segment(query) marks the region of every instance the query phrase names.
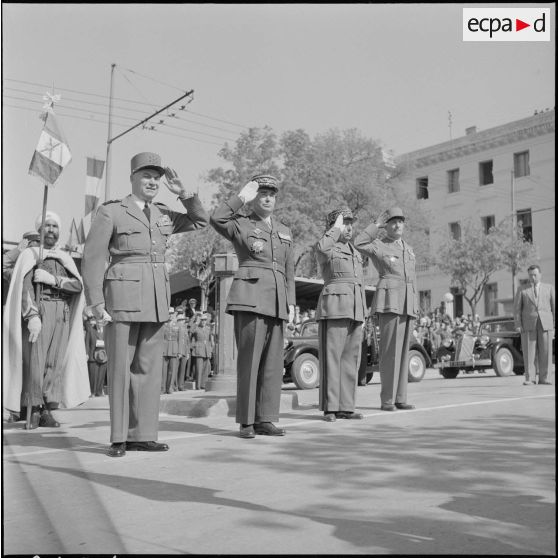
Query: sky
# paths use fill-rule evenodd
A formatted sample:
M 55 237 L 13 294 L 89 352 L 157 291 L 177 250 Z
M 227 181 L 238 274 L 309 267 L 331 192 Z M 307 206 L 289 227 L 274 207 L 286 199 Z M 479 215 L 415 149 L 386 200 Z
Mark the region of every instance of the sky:
M 50 4 L 2 4 L 2 239 L 16 241 L 33 225 L 42 208 L 44 185 L 27 171 L 43 125 L 39 117 L 46 91 L 61 95 L 54 109 L 73 156 L 54 187 L 48 187 L 48 208 L 62 217 L 61 240 L 67 240 L 71 220 L 83 217 L 87 157 L 107 159 L 108 109 L 112 64 L 113 104 L 111 139 L 192 89 L 194 99 L 181 111 L 180 103 L 151 122 L 155 130 L 139 127 L 110 143 L 110 199 L 119 199 L 130 193 L 130 158 L 139 151 L 159 152 L 164 164 L 175 169 L 187 187 L 198 192 L 208 208 L 213 192 L 203 179 L 209 170 L 226 164 L 217 154 L 227 141 L 232 146 L 241 133 L 251 127 L 269 126 L 278 134 L 299 128 L 314 136 L 335 129 L 356 128 L 396 156 L 465 135 L 465 129 L 475 125 L 479 131 L 533 115 L 534 111 L 555 107 L 555 14 L 553 2 L 536 5 L 551 10 L 551 42 L 463 42 L 462 37 L 463 7 L 504 7 L 496 4 Z M 157 199 L 179 210 L 180 204 L 163 186 Z

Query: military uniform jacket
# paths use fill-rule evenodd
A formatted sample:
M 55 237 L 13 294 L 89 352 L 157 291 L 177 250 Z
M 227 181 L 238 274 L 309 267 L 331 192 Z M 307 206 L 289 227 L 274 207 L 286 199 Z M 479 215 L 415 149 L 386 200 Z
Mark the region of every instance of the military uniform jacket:
M 115 321 L 132 322 L 164 322 L 169 319 L 170 293 L 168 273 L 165 263 L 165 252 L 172 234 L 204 228 L 210 219 L 196 196 L 181 201 L 188 213 L 179 213 L 160 203 L 152 203 L 150 221 L 134 201 L 134 197 L 130 195 L 121 200 L 108 202 L 99 207 L 85 244 L 82 267 L 86 299 L 89 305 L 104 303 L 107 311 Z M 109 265 L 105 272 L 106 260 L 110 256 Z
M 539 283 L 539 290 L 537 298 L 531 284 L 517 290 L 514 307 L 515 323 L 516 327 L 520 327 L 525 331 L 532 331 L 536 329 L 538 319 L 540 319 L 543 331 L 554 329 L 555 319 L 555 291 L 552 285 L 544 283 Z
M 191 339 L 192 343 L 191 352 L 193 357 L 199 357 L 210 358 L 212 354 L 213 344 L 213 335 L 209 326 L 199 327 L 201 326 L 195 326 L 192 330 Z
M 247 217 L 236 214 L 244 204 L 236 194 L 215 210 L 210 222 L 217 232 L 232 242 L 238 259 L 239 266 L 228 295 L 226 312 L 242 311 L 280 318 L 284 320 L 288 319 L 288 305 L 295 305 L 295 290 L 292 235 L 289 228 L 271 216 L 272 229 L 255 213 Z
M 320 270 L 324 281 L 324 285 L 318 301 L 316 319 L 333 319 L 348 318 L 361 322 L 365 320 L 366 308 L 362 264 L 363 258 L 350 243 L 338 242 L 342 232 L 339 228 L 333 227 L 327 231 L 314 248 Z
M 190 335 L 188 327 L 185 321 L 180 321 L 177 323 L 178 329 L 178 356 L 185 356 L 190 354 Z
M 406 242 L 402 241 L 403 247 L 398 246 L 394 241 L 388 238 L 377 239 L 378 229 L 373 222 L 355 238 L 355 247 L 364 255 L 370 257 L 379 274 L 379 280 L 376 287 L 376 291 L 371 311 L 373 313 L 392 313 L 417 317 L 419 313 L 415 268 L 416 259 L 412 249 Z
M 177 324 L 170 321 L 164 324 L 164 349 L 163 356 L 170 357 L 174 357 L 178 356 L 179 342 L 179 328 Z

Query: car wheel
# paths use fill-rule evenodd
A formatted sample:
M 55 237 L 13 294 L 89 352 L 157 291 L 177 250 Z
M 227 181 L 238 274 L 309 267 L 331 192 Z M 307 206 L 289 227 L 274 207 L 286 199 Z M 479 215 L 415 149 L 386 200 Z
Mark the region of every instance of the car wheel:
M 294 361 L 291 370 L 291 377 L 298 389 L 311 389 L 317 387 L 319 384 L 319 363 L 318 358 L 311 354 L 307 353 L 298 356 Z
M 503 377 L 512 375 L 514 367 L 514 359 L 512 354 L 510 350 L 504 347 L 500 347 L 495 353 L 493 359 L 493 367 L 496 375 Z
M 415 350 L 409 350 L 408 367 L 408 382 L 420 382 L 423 378 L 425 374 L 426 370 L 426 361 L 423 355 L 419 351 Z
M 441 375 L 446 379 L 455 379 L 459 373 L 459 369 L 455 368 L 453 368 L 447 367 L 449 368 L 444 368 L 440 370 Z

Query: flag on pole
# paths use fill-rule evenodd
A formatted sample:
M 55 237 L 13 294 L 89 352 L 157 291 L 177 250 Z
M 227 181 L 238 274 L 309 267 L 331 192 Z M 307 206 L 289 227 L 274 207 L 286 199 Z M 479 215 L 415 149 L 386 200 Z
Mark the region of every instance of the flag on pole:
M 44 118 L 44 126 L 40 136 L 39 141 L 31 161 L 29 169 L 29 174 L 42 178 L 45 184 L 54 185 L 63 170 L 71 160 L 71 153 L 68 145 L 56 122 L 55 114 L 50 107 L 46 112 Z
M 101 181 L 103 174 L 105 165 L 105 161 L 88 157 L 87 160 L 86 185 L 85 198 L 85 207 L 84 218 L 82 222 L 83 232 L 84 239 L 89 230 L 91 223 L 97 209 L 101 195 Z

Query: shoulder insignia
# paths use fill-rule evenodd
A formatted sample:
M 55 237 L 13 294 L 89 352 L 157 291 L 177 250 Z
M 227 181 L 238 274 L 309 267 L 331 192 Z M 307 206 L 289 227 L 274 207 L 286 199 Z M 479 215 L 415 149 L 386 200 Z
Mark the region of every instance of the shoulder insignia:
M 123 200 L 120 199 L 118 200 L 110 200 L 103 203 L 102 205 L 106 205 L 115 203 L 119 203 Z

